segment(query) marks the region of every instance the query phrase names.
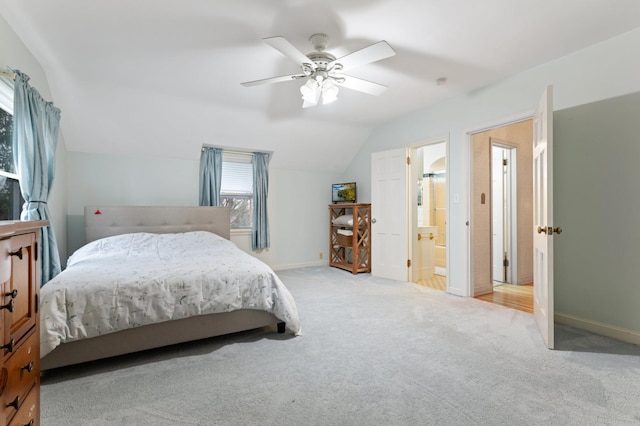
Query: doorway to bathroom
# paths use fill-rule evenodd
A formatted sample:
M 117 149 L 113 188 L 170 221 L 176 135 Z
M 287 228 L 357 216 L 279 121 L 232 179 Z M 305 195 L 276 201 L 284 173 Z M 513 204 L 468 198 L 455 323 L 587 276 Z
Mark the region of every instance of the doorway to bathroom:
M 411 261 L 412 281 L 418 284 L 443 291 L 447 290 L 447 146 L 446 139 L 411 148 L 411 182 L 410 189 L 412 194 L 411 211 L 411 237 L 412 257 Z
M 531 119 L 475 133 L 471 135 L 472 151 L 471 217 L 472 267 L 472 297 L 529 312 L 533 311 L 533 137 L 533 123 Z

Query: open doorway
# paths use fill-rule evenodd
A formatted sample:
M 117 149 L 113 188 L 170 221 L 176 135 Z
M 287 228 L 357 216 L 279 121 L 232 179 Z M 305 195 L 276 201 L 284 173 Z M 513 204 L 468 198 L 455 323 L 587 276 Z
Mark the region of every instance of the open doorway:
M 494 287 L 505 284 L 513 284 L 513 277 L 517 276 L 517 264 L 514 260 L 517 256 L 517 206 L 516 202 L 517 198 L 517 147 L 512 146 L 507 143 L 491 138 L 491 212 L 492 234 L 492 277 Z
M 411 281 L 437 290 L 446 291 L 447 259 L 447 150 L 446 139 L 416 147 L 411 150 L 411 186 L 412 190 L 411 217 L 412 276 Z
M 532 167 L 533 143 L 533 121 L 529 119 L 471 134 L 472 151 L 471 216 L 472 269 L 471 282 L 472 296 L 477 298 L 528 312 L 533 312 L 533 171 Z

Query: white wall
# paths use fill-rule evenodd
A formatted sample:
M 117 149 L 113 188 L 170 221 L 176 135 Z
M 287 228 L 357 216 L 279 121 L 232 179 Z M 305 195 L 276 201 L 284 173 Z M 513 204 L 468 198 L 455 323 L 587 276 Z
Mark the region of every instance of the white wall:
M 84 227 L 83 210 L 85 205 L 198 205 L 199 161 L 156 157 L 108 155 L 68 152 L 68 186 L 69 198 L 68 209 L 69 253 L 80 247 L 84 240 Z M 320 264 L 326 264 L 329 244 L 328 211 L 331 195 L 331 183 L 340 181 L 341 177 L 333 173 L 311 172 L 270 168 L 270 177 L 268 210 L 270 229 L 271 248 L 258 253 L 251 252 L 250 234 L 242 233 L 233 235 L 232 239 L 239 247 L 261 259 L 275 269 L 279 269 Z M 319 252 L 323 252 L 323 260 L 319 259 Z
M 491 125 L 503 123 L 511 118 L 532 112 L 545 86 L 550 84 L 554 86 L 554 109 L 560 109 L 634 92 L 640 91 L 640 57 L 637 53 L 640 46 L 640 28 L 549 63 L 537 67 L 488 87 L 411 114 L 377 128 L 351 164 L 346 178 L 357 180 L 363 203 L 370 194 L 370 157 L 373 152 L 413 145 L 448 133 L 450 137 L 450 148 L 448 157 L 450 198 L 450 232 L 448 241 L 450 249 L 450 267 L 449 276 L 452 292 L 458 294 L 468 294 L 468 229 L 465 223 L 469 218 L 468 212 L 469 180 L 468 170 L 469 158 L 467 132 Z
M 30 78 L 29 84 L 38 90 L 45 99 L 55 101 L 52 97 L 47 79 L 41 66 L 26 47 L 9 26 L 2 16 L 0 16 L 0 67 L 4 68 L 8 66 L 26 73 Z M 66 207 L 67 203 L 66 182 L 66 149 L 64 139 L 64 135 L 60 132 L 56 154 L 56 173 L 48 204 L 52 219 L 51 224 L 55 232 L 63 265 L 67 250 L 66 227 Z M 61 120 L 63 120 L 66 112 L 62 111 Z

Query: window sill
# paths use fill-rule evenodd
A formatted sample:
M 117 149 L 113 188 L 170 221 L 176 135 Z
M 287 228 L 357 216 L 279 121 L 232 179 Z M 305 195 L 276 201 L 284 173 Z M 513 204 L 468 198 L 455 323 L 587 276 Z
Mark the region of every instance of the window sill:
M 230 231 L 230 235 L 232 236 L 251 235 L 252 233 L 252 229 L 248 228 L 244 228 L 242 229 L 231 229 Z

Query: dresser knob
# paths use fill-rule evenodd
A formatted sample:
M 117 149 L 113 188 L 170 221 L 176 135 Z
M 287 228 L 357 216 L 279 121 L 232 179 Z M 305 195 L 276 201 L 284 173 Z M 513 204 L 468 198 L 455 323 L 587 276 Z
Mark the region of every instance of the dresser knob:
M 10 297 L 13 299 L 15 299 L 16 298 L 18 294 L 18 290 L 16 289 L 13 290 L 13 291 L 6 293 L 5 292 L 5 296 Z
M 14 252 L 12 252 L 8 253 L 12 256 L 17 256 L 21 261 L 23 257 L 23 252 L 22 247 L 20 248 Z
M 34 363 L 35 362 L 31 361 L 26 365 L 21 367 L 21 370 L 27 370 L 30 374 L 34 369 Z
M 13 352 L 14 347 L 15 343 L 15 340 L 12 338 L 9 343 L 3 344 L 5 345 L 0 346 L 0 350 L 3 349 L 7 349 L 9 353 L 10 352 Z
M 20 396 L 18 395 L 13 401 L 6 404 L 6 407 L 13 407 L 17 411 L 20 405 Z
M 6 309 L 10 312 L 14 312 L 14 306 L 15 304 L 14 299 L 12 299 L 5 305 L 0 306 L 0 310 L 2 309 Z

